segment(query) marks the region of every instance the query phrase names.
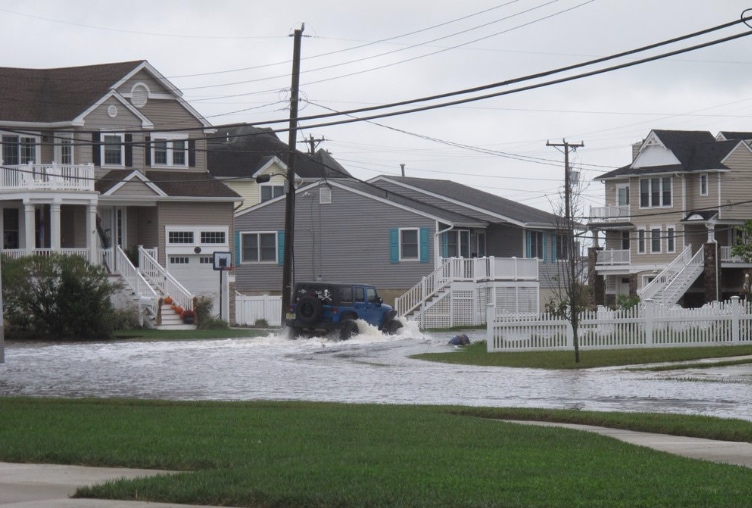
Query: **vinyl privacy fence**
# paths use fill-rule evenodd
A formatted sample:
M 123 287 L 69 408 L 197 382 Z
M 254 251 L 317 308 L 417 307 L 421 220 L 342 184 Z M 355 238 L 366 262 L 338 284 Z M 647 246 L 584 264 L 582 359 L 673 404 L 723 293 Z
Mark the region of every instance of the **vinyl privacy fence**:
M 241 326 L 251 326 L 260 320 L 265 319 L 269 326 L 281 326 L 281 311 L 282 309 L 281 296 L 272 296 L 268 295 L 256 296 L 250 296 L 237 294 L 235 298 L 235 322 Z
M 578 341 L 580 349 L 615 349 L 651 347 L 675 347 L 752 344 L 752 305 L 734 296 L 730 301 L 714 303 L 702 308 L 688 309 L 677 307 L 667 307 L 648 301 L 631 309 L 615 311 L 606 308 L 580 313 L 578 323 Z M 489 305 L 487 324 L 487 347 L 489 352 L 509 351 L 556 350 L 570 350 L 574 348 L 574 335 L 569 321 L 549 314 L 529 315 L 497 314 L 495 309 Z

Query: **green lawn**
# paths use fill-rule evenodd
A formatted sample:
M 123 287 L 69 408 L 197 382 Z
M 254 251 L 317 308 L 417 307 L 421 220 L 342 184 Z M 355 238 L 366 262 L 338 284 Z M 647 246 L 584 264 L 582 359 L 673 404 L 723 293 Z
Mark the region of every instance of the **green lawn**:
M 750 469 L 682 458 L 630 445 L 595 434 L 564 429 L 535 427 L 499 422 L 496 418 L 517 418 L 580 421 L 752 441 L 751 422 L 676 415 L 604 414 L 583 412 L 420 406 L 357 405 L 293 402 L 174 402 L 121 400 L 0 398 L 0 461 L 151 468 L 186 472 L 169 477 L 119 481 L 80 490 L 76 496 L 159 502 L 256 507 L 491 507 L 633 507 L 637 506 L 728 507 L 748 506 L 752 493 Z

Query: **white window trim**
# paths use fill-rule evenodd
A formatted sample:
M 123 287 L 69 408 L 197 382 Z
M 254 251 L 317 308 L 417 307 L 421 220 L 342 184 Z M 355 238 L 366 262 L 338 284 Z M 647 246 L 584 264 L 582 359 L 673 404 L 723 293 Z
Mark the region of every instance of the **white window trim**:
M 673 187 L 674 181 L 673 177 L 667 176 L 654 176 L 652 177 L 646 177 L 638 179 L 638 204 L 640 209 L 665 208 L 673 208 L 674 204 L 674 197 Z M 663 205 L 663 179 L 668 177 L 671 200 L 671 205 Z M 660 204 L 657 205 L 652 202 L 652 193 L 653 195 L 652 182 L 653 179 L 658 179 L 660 188 L 659 191 L 659 198 Z M 648 193 L 648 198 L 649 202 L 647 206 L 643 206 L 642 199 L 642 181 L 648 181 L 649 190 Z
M 709 196 L 709 173 L 701 173 L 700 176 L 699 186 L 700 192 L 700 196 Z
M 187 133 L 151 133 L 150 149 L 151 167 L 177 167 L 184 168 L 189 166 L 189 149 L 188 145 L 189 137 Z M 185 141 L 184 156 L 184 164 L 174 164 L 174 152 L 173 141 Z M 156 163 L 156 143 L 160 141 L 166 142 L 166 151 L 167 163 Z
M 183 255 L 190 254 L 213 255 L 213 251 L 225 251 L 229 249 L 229 227 L 225 226 L 187 226 L 171 225 L 165 227 L 165 236 L 164 238 L 167 254 L 172 255 Z M 193 232 L 193 243 L 170 243 L 169 238 L 171 232 Z M 224 243 L 201 243 L 201 232 L 223 232 L 225 239 Z
M 0 131 L 0 162 L 4 164 L 11 164 L 2 160 L 3 151 L 2 150 L 2 136 L 14 136 L 18 138 L 18 147 L 19 151 L 17 154 L 20 164 L 21 162 L 21 152 L 20 154 L 21 139 L 26 138 L 34 140 L 34 155 L 31 161 L 26 163 L 39 163 L 40 159 L 40 150 L 41 136 L 25 134 L 21 135 L 13 132 Z
M 239 250 L 241 259 L 239 264 L 250 264 L 259 265 L 264 264 L 269 265 L 274 264 L 278 264 L 279 254 L 279 240 L 277 231 L 245 231 L 240 233 L 240 243 Z M 245 250 L 243 245 L 246 235 L 254 235 L 258 237 L 267 234 L 274 235 L 275 241 L 274 240 L 275 255 L 274 260 L 264 261 L 261 260 L 261 241 L 257 242 L 257 261 L 245 260 L 244 253 Z
M 54 136 L 54 161 L 59 164 L 63 164 L 63 142 L 69 142 L 71 161 L 64 164 L 68 165 L 75 165 L 75 157 L 73 133 L 71 132 L 57 132 Z
M 420 232 L 420 228 L 399 228 L 399 258 L 400 262 L 419 262 L 421 258 Z M 403 253 L 402 231 L 416 231 L 416 239 L 417 249 L 415 257 L 405 257 Z
M 648 249 L 650 254 L 661 254 L 663 251 L 663 231 L 661 226 L 650 226 L 649 230 L 648 239 L 650 248 Z M 656 229 L 658 232 L 658 251 L 653 250 L 654 240 L 653 233 Z
M 676 251 L 677 235 L 677 231 L 675 225 L 671 224 L 666 226 L 666 253 L 675 253 Z M 670 239 L 669 230 L 673 230 L 673 249 L 669 249 Z
M 630 205 L 630 200 L 629 191 L 630 187 L 629 183 L 624 183 L 615 185 L 615 199 L 614 203 L 618 206 L 626 206 Z M 622 205 L 619 200 L 619 193 L 621 189 L 626 189 L 626 193 L 627 203 Z
M 271 182 L 267 183 L 259 184 L 259 202 L 264 202 L 262 188 L 282 188 L 282 193 L 278 196 L 274 196 L 267 201 L 280 197 L 285 195 L 285 185 L 282 183 L 276 183 Z M 272 195 L 274 192 L 272 189 Z
M 125 167 L 125 137 L 124 133 L 117 133 L 103 132 L 101 135 L 100 158 L 102 167 L 118 167 L 120 168 Z M 120 164 L 107 163 L 106 158 L 106 148 L 107 144 L 105 140 L 106 137 L 118 137 L 120 146 Z
M 637 254 L 647 254 L 647 248 L 646 243 L 648 240 L 647 230 L 644 228 L 638 228 L 637 233 Z M 642 239 L 640 238 L 642 235 Z

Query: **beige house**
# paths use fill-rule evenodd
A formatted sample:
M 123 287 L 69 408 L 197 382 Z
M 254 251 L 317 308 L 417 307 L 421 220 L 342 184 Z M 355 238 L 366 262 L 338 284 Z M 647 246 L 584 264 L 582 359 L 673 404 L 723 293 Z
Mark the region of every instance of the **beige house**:
M 704 131 L 652 130 L 644 140 L 633 147 L 633 160 L 629 165 L 606 173 L 595 179 L 604 184 L 606 206 L 591 208 L 588 227 L 594 234 L 594 245 L 590 257 L 590 284 L 594 286 L 596 304 L 614 304 L 620 296 L 638 296 L 643 300 L 649 298 L 668 305 L 679 304 L 690 307 L 740 294 L 745 274 L 752 266 L 731 255 L 731 249 L 736 242 L 745 241 L 739 229 L 752 215 L 752 202 L 749 197 L 752 189 L 752 133 L 722 132 L 716 136 Z
M 9 257 L 54 252 L 80 255 L 122 277 L 147 317 L 159 324 L 163 315 L 156 302 L 168 295 L 185 309 L 191 309 L 196 296 L 205 295 L 219 303 L 219 277 L 212 264 L 216 253 L 232 252 L 233 209 L 242 198 L 210 175 L 207 169 L 206 136 L 214 132 L 212 126 L 182 98 L 182 93 L 145 60 L 70 68 L 42 69 L 0 68 L 0 202 L 3 237 L 2 252 Z

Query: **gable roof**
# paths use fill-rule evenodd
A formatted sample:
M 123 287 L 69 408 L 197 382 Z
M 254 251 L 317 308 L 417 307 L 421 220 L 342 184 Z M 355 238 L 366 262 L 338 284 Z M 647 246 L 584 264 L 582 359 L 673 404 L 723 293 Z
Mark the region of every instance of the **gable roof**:
M 752 132 L 723 131 L 720 131 L 718 135 L 717 134 L 717 139 L 722 140 L 752 140 Z
M 207 139 L 207 163 L 209 171 L 217 178 L 249 178 L 265 165 L 274 156 L 286 163 L 289 152 L 288 145 L 280 140 L 272 129 L 258 127 L 251 125 L 240 125 L 226 128 L 220 128 L 216 134 Z M 295 172 L 298 177 L 308 180 L 322 178 L 351 178 L 350 173 L 335 160 L 327 151 L 319 149 L 313 156 L 296 150 Z
M 77 117 L 103 96 L 128 73 L 141 65 L 143 61 L 128 62 L 50 69 L 31 69 L 0 67 L 0 90 L 4 90 L 0 97 L 0 120 L 5 121 L 49 123 L 69 121 Z
M 503 221 L 517 224 L 521 226 L 546 228 L 554 226 L 561 222 L 561 218 L 551 213 L 499 196 L 448 180 L 425 179 L 412 177 L 380 176 L 368 181 L 374 185 L 381 186 L 391 183 L 420 192 L 419 200 L 436 207 L 445 208 L 450 202 L 458 209 L 462 209 L 464 215 L 491 222 Z
M 167 197 L 184 198 L 205 198 L 210 200 L 214 198 L 222 201 L 238 201 L 242 199 L 239 195 L 207 172 L 169 171 L 148 171 L 144 174 L 140 174 L 139 180 L 158 189 Z M 122 183 L 133 179 L 134 170 L 111 170 L 95 183 L 95 190 L 103 195 Z
M 676 157 L 680 164 L 635 167 L 635 161 L 625 166 L 598 176 L 594 180 L 603 180 L 627 176 L 638 176 L 650 174 L 705 171 L 712 170 L 729 170 L 723 161 L 741 141 L 735 140 L 717 140 L 710 132 L 702 131 L 653 130 L 640 147 L 641 152 L 651 140 L 657 140 Z

